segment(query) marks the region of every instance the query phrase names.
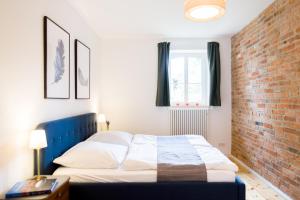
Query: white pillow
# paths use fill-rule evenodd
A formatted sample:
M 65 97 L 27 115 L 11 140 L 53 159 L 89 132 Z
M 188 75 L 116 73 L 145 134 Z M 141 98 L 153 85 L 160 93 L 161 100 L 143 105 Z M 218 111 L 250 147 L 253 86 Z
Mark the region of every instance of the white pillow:
M 84 168 L 93 169 L 97 168 L 106 169 L 113 169 L 118 168 L 123 161 L 129 148 L 121 145 L 117 145 L 97 142 L 89 141 L 85 141 L 80 143 L 79 143 L 70 149 L 61 156 L 57 158 L 52 162 L 59 164 L 66 167 L 75 168 Z
M 88 137 L 87 141 L 91 141 L 107 143 L 122 145 L 126 146 L 128 147 L 131 143 L 133 136 L 132 134 L 126 132 L 116 131 L 107 131 L 103 132 L 100 132 L 93 135 L 89 138 Z

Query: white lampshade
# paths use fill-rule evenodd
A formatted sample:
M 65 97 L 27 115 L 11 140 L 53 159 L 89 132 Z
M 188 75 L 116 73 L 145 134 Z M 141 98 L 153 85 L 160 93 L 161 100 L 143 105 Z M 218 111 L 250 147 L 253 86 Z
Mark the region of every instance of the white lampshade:
M 226 0 L 185 0 L 184 7 L 185 16 L 190 20 L 198 22 L 203 22 L 212 20 L 217 19 L 223 16 L 225 13 Z
M 99 123 L 103 123 L 106 122 L 106 118 L 104 114 L 99 114 L 98 117 L 98 121 Z
M 46 147 L 47 147 L 47 142 L 45 130 L 33 130 L 31 133 L 30 138 L 29 147 L 33 149 L 40 149 Z

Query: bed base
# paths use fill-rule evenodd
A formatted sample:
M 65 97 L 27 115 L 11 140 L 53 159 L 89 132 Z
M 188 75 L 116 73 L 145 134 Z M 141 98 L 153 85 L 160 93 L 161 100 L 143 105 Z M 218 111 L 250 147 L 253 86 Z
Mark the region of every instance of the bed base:
M 216 183 L 196 182 L 192 182 L 148 183 L 71 183 L 70 188 L 70 196 L 72 200 L 78 200 L 82 199 L 97 200 L 103 199 L 108 200 L 156 200 L 160 199 L 165 200 L 245 200 L 245 185 L 237 176 L 235 183 Z

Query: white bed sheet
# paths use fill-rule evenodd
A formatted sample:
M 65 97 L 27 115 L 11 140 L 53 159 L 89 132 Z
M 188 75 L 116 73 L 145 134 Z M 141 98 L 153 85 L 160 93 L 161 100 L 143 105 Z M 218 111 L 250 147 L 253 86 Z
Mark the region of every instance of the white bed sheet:
M 54 173 L 53 175 L 65 175 L 70 176 L 70 181 L 78 183 L 91 183 L 100 182 L 105 183 L 126 182 L 157 182 L 157 177 L 156 170 L 148 170 L 128 171 L 120 169 L 79 169 L 73 168 L 59 167 Z M 207 170 L 207 176 L 208 182 L 235 182 L 235 173 L 231 171 L 225 170 Z

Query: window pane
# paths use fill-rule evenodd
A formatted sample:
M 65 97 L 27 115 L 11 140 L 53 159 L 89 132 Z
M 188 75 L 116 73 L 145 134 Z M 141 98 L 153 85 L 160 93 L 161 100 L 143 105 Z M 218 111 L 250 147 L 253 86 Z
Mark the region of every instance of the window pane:
M 170 69 L 170 88 L 171 102 L 184 102 L 184 57 L 174 57 L 176 58 L 171 58 Z
M 178 83 L 180 84 L 173 84 L 171 87 L 171 92 L 170 90 L 171 96 L 171 103 L 175 103 L 184 102 L 184 84 L 182 83 Z
M 202 95 L 201 92 L 201 84 L 188 84 L 188 102 L 194 102 L 201 103 L 201 104 L 205 102 L 201 102 Z
M 171 103 L 172 105 L 176 105 L 178 103 L 181 105 L 186 105 L 187 102 L 191 106 L 195 104 L 201 105 L 207 105 L 208 99 L 208 85 L 209 78 L 207 62 L 207 57 L 206 52 L 202 51 L 188 51 L 182 50 L 182 52 L 177 50 L 176 52 L 171 52 L 170 59 L 169 71 Z
M 171 66 L 170 70 L 171 74 L 170 78 L 171 77 L 172 82 L 184 83 L 184 57 L 178 57 L 171 59 L 171 63 L 170 68 Z
M 198 57 L 189 57 L 188 60 L 188 79 L 189 83 L 201 83 L 202 73 L 201 62 L 201 58 L 200 56 Z

